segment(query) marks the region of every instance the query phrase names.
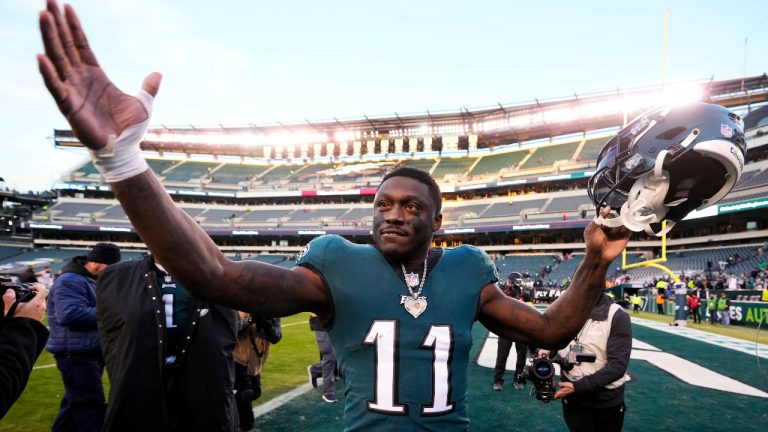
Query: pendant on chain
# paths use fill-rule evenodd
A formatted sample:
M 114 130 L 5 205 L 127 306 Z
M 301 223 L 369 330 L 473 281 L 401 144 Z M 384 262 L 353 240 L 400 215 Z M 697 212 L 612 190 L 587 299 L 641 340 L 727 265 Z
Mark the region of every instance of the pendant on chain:
M 411 295 L 402 295 L 400 303 L 404 305 L 405 310 L 415 318 L 418 318 L 426 309 L 428 304 L 426 296 L 420 296 L 426 279 L 427 267 L 427 259 L 425 257 L 423 271 L 421 279 L 417 273 L 407 273 L 405 267 L 401 262 L 401 268 L 406 286 L 410 294 Z M 418 290 L 413 290 L 418 287 Z
M 418 318 L 427 308 L 427 298 L 424 296 L 415 297 L 410 295 L 401 295 L 401 304 L 403 304 L 406 311 L 411 314 L 414 318 Z

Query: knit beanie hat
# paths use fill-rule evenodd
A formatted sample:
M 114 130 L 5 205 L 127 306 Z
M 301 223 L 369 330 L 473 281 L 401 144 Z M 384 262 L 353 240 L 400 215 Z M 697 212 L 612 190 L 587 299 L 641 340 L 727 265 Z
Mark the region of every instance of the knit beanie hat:
M 119 247 L 111 243 L 96 243 L 87 256 L 87 261 L 99 263 L 103 263 L 109 265 L 119 262 L 121 259 L 121 253 Z

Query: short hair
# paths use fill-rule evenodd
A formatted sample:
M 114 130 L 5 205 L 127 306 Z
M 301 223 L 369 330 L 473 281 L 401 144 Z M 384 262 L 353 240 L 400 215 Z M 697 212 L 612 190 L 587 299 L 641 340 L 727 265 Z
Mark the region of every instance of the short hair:
M 427 186 L 429 190 L 430 196 L 435 206 L 435 216 L 441 213 L 442 205 L 441 193 L 439 187 L 431 175 L 424 171 L 414 168 L 408 166 L 397 168 L 385 175 L 379 186 L 389 179 L 395 177 L 405 177 L 413 179 Z

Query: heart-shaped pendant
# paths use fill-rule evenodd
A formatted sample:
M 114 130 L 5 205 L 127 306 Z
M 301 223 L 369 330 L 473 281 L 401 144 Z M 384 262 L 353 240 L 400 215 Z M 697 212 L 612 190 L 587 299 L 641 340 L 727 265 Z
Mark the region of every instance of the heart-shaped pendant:
M 426 297 L 422 296 L 415 298 L 412 296 L 401 296 L 401 304 L 403 304 L 406 311 L 411 314 L 414 318 L 418 318 L 427 308 L 427 301 Z

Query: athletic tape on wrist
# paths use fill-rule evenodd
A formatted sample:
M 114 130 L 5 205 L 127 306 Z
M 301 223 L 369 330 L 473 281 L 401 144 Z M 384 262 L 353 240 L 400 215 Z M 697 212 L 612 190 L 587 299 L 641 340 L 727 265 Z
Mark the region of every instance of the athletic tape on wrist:
M 153 96 L 142 89 L 136 96 L 147 112 L 147 117 L 145 121 L 131 126 L 126 129 L 117 137 L 110 135 L 106 146 L 102 149 L 89 151 L 93 162 L 96 167 L 108 182 L 112 183 L 124 180 L 142 173 L 149 168 L 140 151 L 140 143 L 149 126 L 152 110 Z

